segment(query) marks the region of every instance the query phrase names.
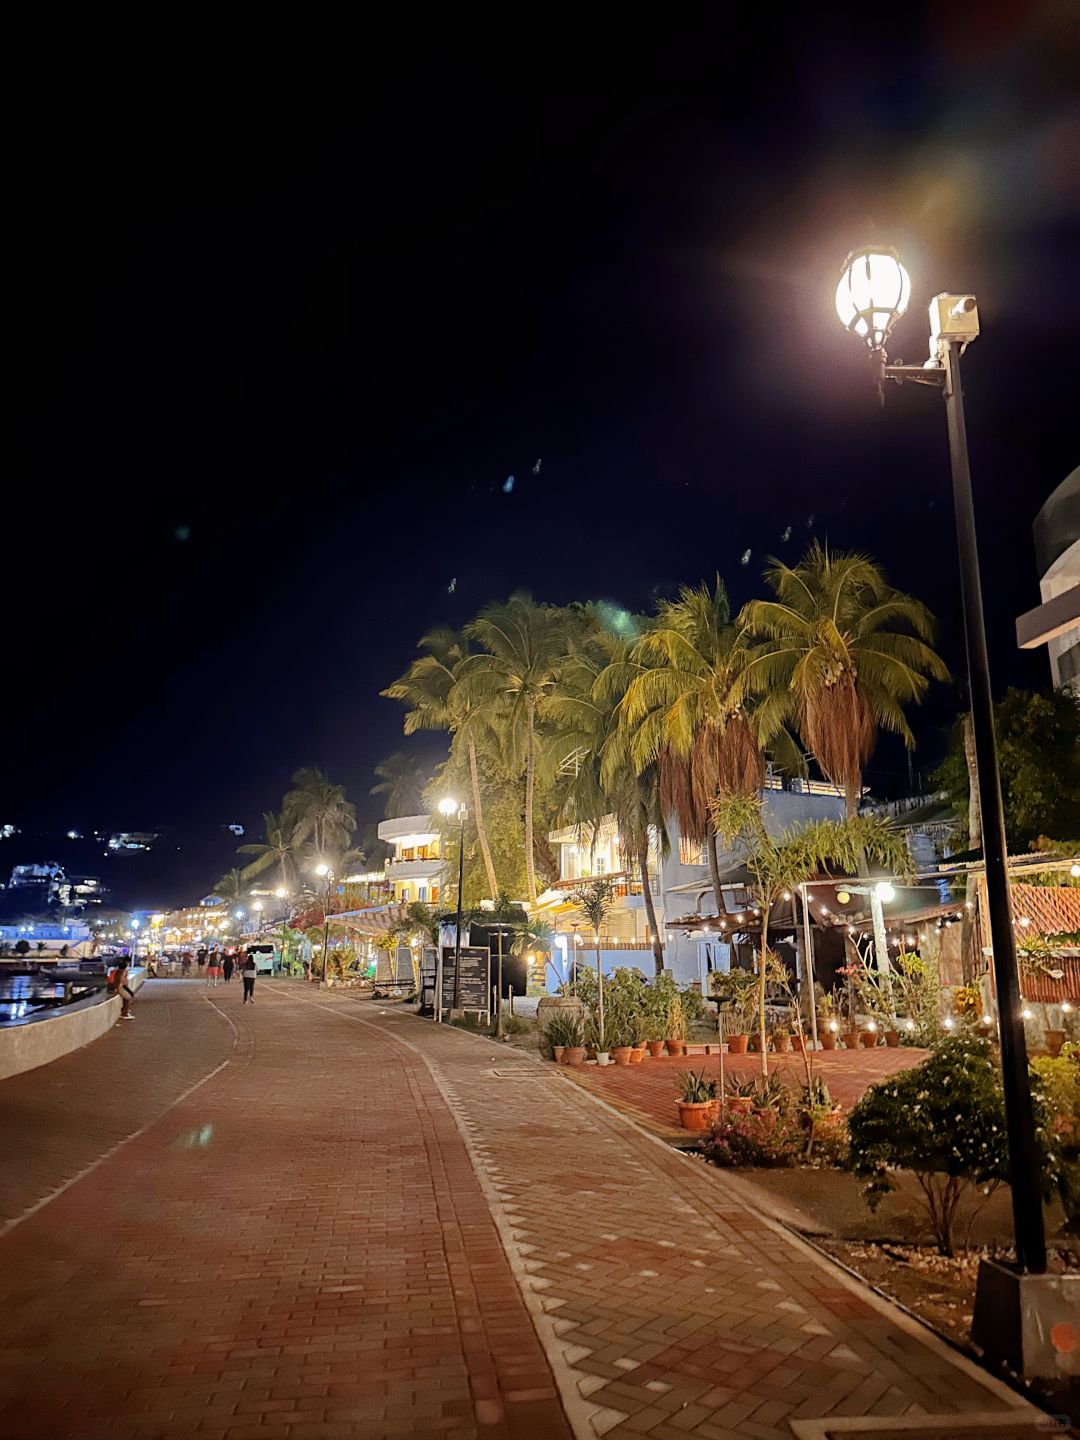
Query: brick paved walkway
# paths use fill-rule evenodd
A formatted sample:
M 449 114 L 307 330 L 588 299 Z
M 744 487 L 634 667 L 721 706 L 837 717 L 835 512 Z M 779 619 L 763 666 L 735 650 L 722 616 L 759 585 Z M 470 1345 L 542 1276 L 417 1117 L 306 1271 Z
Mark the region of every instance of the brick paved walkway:
M 552 1067 L 371 1002 L 260 981 L 257 1006 L 244 1012 L 231 994 L 212 997 L 238 1029 L 229 1064 L 0 1241 L 0 1433 L 36 1440 L 193 1436 L 224 1440 L 319 1440 L 339 1437 L 437 1436 L 556 1440 L 595 1435 L 790 1440 L 789 1419 L 822 1415 L 1025 1414 L 1017 1400 L 743 1203 L 722 1176 L 644 1136 Z M 149 988 L 138 1022 L 184 1049 L 228 1025 L 190 985 L 188 994 Z
M 667 1139 L 687 1139 L 687 1133 L 678 1127 L 676 1104 L 677 1087 L 683 1073 L 703 1071 L 707 1078 L 719 1079 L 719 1056 L 714 1053 L 706 1056 L 645 1058 L 642 1063 L 626 1067 L 612 1065 L 602 1068 L 591 1065 L 563 1067 L 565 1074 Z M 848 1112 L 870 1084 L 918 1064 L 928 1053 L 922 1049 L 880 1047 L 866 1051 L 818 1052 L 814 1058 L 815 1073 L 826 1082 L 833 1100 Z M 790 1053 L 769 1056 L 769 1071 L 779 1073 L 785 1084 L 797 1090 L 806 1083 L 803 1057 Z M 761 1072 L 759 1055 L 730 1056 L 724 1053 L 724 1077 L 757 1080 Z

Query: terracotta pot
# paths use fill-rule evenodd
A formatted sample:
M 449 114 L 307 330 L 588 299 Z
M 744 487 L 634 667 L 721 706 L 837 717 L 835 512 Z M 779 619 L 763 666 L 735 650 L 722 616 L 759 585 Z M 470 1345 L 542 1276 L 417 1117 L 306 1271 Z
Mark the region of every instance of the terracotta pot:
M 686 1043 L 682 1040 L 666 1039 L 664 1043 L 669 1055 L 680 1056 L 684 1053 Z
M 720 1102 L 719 1097 L 708 1101 L 710 1126 L 714 1125 L 719 1121 L 720 1107 Z
M 621 1066 L 627 1066 L 631 1063 L 632 1047 L 626 1046 L 619 1046 L 612 1049 L 610 1053 L 616 1065 Z
M 800 1035 L 791 1035 L 791 1049 L 797 1053 L 803 1053 L 804 1049 L 804 1037 Z
M 644 1058 L 645 1050 L 644 1043 L 640 1046 L 631 1047 L 630 1064 L 640 1064 Z
M 1057 1057 L 1062 1049 L 1066 1036 L 1066 1032 L 1062 1030 L 1047 1029 L 1045 1033 L 1048 1053 L 1050 1057 Z
M 597 1052 L 595 1045 L 588 1045 L 585 1047 L 586 1051 L 586 1060 L 595 1060 Z
M 887 1030 L 884 1037 L 886 1046 L 890 1048 L 898 1048 L 900 1041 L 900 1037 L 899 1032 L 892 1030 Z
M 848 1049 L 854 1050 L 859 1047 L 859 1031 L 844 1032 L 842 1037 L 845 1045 Z
M 837 1036 L 836 1032 L 827 1030 L 819 1032 L 819 1038 L 823 1049 L 827 1051 L 834 1051 L 837 1043 Z
M 976 1027 L 976 1032 L 979 1037 L 984 1040 L 990 1040 L 994 1033 L 994 1025 L 989 1025 L 981 1024 Z
M 680 1125 L 689 1131 L 704 1132 L 710 1128 L 710 1118 L 711 1102 L 693 1102 L 677 1101 Z
M 749 1036 L 744 1035 L 732 1035 L 727 1037 L 728 1049 L 730 1054 L 747 1054 Z
M 756 1033 L 747 1037 L 747 1049 L 752 1053 L 760 1053 L 761 1047 L 760 1035 Z
M 565 1048 L 562 1063 L 566 1065 L 578 1065 L 584 1063 L 586 1056 L 584 1046 L 571 1046 Z
M 772 1037 L 772 1045 L 775 1052 L 780 1053 L 786 1053 L 790 1050 L 791 1044 L 790 1036 L 785 1032 L 777 1032 Z
M 878 1035 L 876 1031 L 863 1031 L 859 1033 L 859 1041 L 864 1048 L 875 1048 L 878 1041 Z
M 562 1063 L 566 1047 L 561 1045 L 555 1045 L 553 1048 L 553 1054 L 555 1063 Z
M 753 1105 L 753 1099 L 749 1096 L 733 1096 L 728 1099 L 728 1108 L 734 1113 L 750 1113 Z
M 665 1042 L 662 1040 L 651 1040 L 647 1042 L 648 1052 L 652 1058 L 659 1058 L 664 1054 L 665 1048 Z

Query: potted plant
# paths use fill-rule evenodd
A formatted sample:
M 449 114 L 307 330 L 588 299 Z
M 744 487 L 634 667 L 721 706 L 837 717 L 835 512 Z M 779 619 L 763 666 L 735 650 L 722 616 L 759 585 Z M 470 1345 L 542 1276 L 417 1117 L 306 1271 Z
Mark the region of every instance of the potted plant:
M 768 1029 L 769 1038 L 773 1049 L 776 1053 L 788 1053 L 791 1043 L 789 1034 L 783 1021 L 777 1017 L 769 1020 Z
M 746 1054 L 748 1047 L 749 1033 L 753 1020 L 757 982 L 752 972 L 738 969 L 725 972 L 714 972 L 711 978 L 712 992 L 726 1016 L 724 1027 L 729 1053 L 734 1054 Z
M 553 1048 L 557 1045 L 562 1049 L 560 1063 L 568 1065 L 583 1063 L 585 1059 L 584 1028 L 580 1015 L 575 1012 L 565 1012 L 555 1016 L 552 1020 L 548 1032 Z
M 668 1053 L 672 1055 L 682 1055 L 685 1051 L 686 1020 L 680 997 L 676 992 L 670 996 L 665 1019 L 665 1043 Z
M 569 1044 L 573 1043 L 574 1031 L 570 1022 L 571 1016 L 566 1013 L 559 1013 L 552 1018 L 547 1031 L 547 1038 L 550 1045 L 555 1063 L 562 1063 L 566 1048 Z
M 752 1110 L 755 1091 L 755 1083 L 752 1079 L 740 1080 L 734 1075 L 727 1078 L 726 1093 L 728 1106 L 733 1113 L 748 1113 Z
M 879 1038 L 877 1021 L 870 1019 L 859 1031 L 859 1041 L 863 1048 L 876 1048 Z
M 601 1044 L 596 1019 L 590 1016 L 586 1023 L 585 1030 L 588 1058 L 593 1059 L 599 1067 L 606 1067 L 610 1062 L 610 1054 Z
M 680 1125 L 690 1131 L 703 1132 L 709 1129 L 714 1104 L 718 1104 L 716 1097 L 715 1082 L 705 1080 L 703 1074 L 689 1071 L 682 1074 L 678 1087 L 680 1097 L 677 1101 Z

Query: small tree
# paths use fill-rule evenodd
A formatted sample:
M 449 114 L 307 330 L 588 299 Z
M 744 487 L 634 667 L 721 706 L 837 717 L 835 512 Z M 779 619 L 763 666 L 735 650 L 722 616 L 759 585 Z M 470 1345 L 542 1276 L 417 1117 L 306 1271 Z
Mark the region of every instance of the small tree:
M 577 905 L 592 927 L 594 933 L 598 1000 L 597 1025 L 598 1047 L 602 1052 L 605 1048 L 604 1007 L 604 990 L 601 963 L 600 929 L 611 908 L 613 897 L 612 881 L 598 877 L 581 888 L 576 897 Z
M 922 1064 L 869 1088 L 849 1115 L 850 1163 L 855 1173 L 867 1181 L 864 1194 L 872 1210 L 896 1186 L 895 1171 L 912 1171 L 940 1254 L 951 1257 L 955 1253 L 957 1219 L 965 1199 L 971 1201 L 968 1228 L 986 1199 L 1009 1174 L 1003 1089 L 987 1043 L 965 1036 L 945 1040 Z M 972 1197 L 976 1188 L 983 1193 L 977 1202 Z

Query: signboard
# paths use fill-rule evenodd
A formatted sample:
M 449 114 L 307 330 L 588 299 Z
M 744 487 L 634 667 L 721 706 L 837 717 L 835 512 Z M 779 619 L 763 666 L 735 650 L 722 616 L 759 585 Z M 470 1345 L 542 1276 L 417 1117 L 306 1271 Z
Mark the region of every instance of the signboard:
M 455 946 L 443 946 L 443 1009 L 448 1010 L 454 1008 L 471 1011 L 488 1012 L 491 1004 L 490 993 L 490 951 L 488 947 L 462 945 L 460 952 L 461 969 L 460 986 L 455 987 Z M 455 1007 L 455 988 L 458 996 Z

